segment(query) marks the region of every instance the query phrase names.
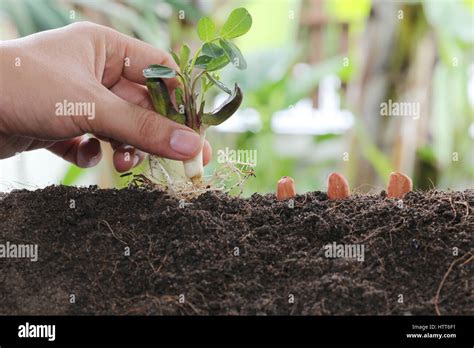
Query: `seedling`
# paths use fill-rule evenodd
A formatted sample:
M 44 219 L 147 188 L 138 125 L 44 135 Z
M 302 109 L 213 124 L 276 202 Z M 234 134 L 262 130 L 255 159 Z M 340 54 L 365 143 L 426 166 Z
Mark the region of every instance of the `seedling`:
M 190 49 L 186 44 L 182 45 L 179 53 L 171 52 L 176 63 L 179 67 L 179 71 L 160 65 L 151 65 L 142 72 L 147 80 L 146 84 L 151 97 L 154 108 L 160 114 L 174 121 L 188 126 L 201 136 L 201 149 L 196 157 L 188 161 L 183 162 L 185 175 L 197 186 L 201 185 L 203 172 L 202 156 L 202 147 L 204 143 L 207 127 L 221 124 L 236 112 L 242 101 L 243 95 L 239 85 L 235 84 L 233 90 L 224 85 L 220 80 L 216 72 L 231 63 L 236 68 L 242 70 L 246 68 L 247 64 L 239 48 L 230 40 L 243 35 L 248 32 L 252 24 L 251 14 L 244 8 L 239 8 L 232 11 L 222 28 L 218 31 L 212 20 L 208 17 L 202 17 L 197 24 L 197 32 L 202 44 L 191 59 Z M 205 94 L 214 85 L 229 95 L 222 105 L 211 112 L 205 112 Z M 172 102 L 165 83 L 163 79 L 178 77 L 181 85 L 175 91 L 177 110 Z

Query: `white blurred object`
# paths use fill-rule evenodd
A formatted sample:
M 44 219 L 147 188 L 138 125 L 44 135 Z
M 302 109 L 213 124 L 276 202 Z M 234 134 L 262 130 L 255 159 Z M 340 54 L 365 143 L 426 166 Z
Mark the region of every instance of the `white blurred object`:
M 474 107 L 474 64 L 471 64 L 468 69 L 468 73 L 467 92 L 469 104 L 473 107 Z M 474 139 L 474 121 L 469 127 L 468 132 L 469 136 L 473 139 Z
M 0 192 L 7 192 L 13 189 L 25 189 L 32 190 L 42 188 L 51 185 L 60 183 L 70 164 L 59 157 L 46 150 L 40 150 L 28 151 L 7 159 L 0 160 Z M 91 170 L 78 180 L 77 185 L 88 185 L 97 183 L 96 174 Z
M 474 139 L 474 121 L 469 127 L 468 131 L 471 138 Z
M 303 99 L 288 109 L 276 112 L 272 118 L 271 127 L 274 132 L 280 134 L 306 134 L 311 135 L 334 134 L 342 134 L 353 126 L 354 122 L 354 116 L 349 110 L 340 110 L 340 97 L 338 93 L 340 86 L 340 81 L 338 77 L 330 75 L 321 80 L 319 91 L 320 108 L 314 110 L 311 99 Z
M 260 116 L 256 109 L 250 108 L 246 108 L 238 112 L 221 124 L 215 127 L 216 130 L 220 132 L 231 132 L 240 133 L 248 131 L 259 132 L 262 127 Z
M 468 69 L 468 82 L 467 91 L 469 103 L 472 106 L 474 106 L 474 64 L 471 64 Z
M 256 109 L 250 108 L 246 108 L 237 111 L 234 115 L 221 124 L 213 128 L 214 129 L 220 132 L 233 133 L 240 133 L 248 131 L 259 132 L 262 126 L 260 115 Z M 228 95 L 223 93 L 216 96 L 214 103 L 214 108 L 216 108 L 220 105 L 227 99 Z

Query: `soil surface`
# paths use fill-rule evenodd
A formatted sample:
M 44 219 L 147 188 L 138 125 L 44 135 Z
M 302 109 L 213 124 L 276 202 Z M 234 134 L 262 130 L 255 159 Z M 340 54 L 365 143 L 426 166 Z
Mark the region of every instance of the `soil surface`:
M 38 244 L 37 262 L 22 258 L 0 258 L 0 314 L 80 314 L 157 315 L 161 314 L 284 315 L 340 315 L 363 314 L 388 315 L 474 315 L 473 274 L 474 189 L 460 192 L 410 192 L 402 202 L 380 195 L 359 195 L 343 201 L 329 201 L 325 193 L 315 192 L 297 196 L 292 209 L 287 202 L 277 202 L 273 194 L 255 195 L 248 199 L 233 198 L 223 194 L 207 193 L 185 205 L 163 192 L 139 189 L 107 190 L 53 186 L 42 190 L 32 191 L 21 190 L 0 195 L 0 244 Z M 364 245 L 363 261 L 349 258 L 328 258 L 324 245 Z

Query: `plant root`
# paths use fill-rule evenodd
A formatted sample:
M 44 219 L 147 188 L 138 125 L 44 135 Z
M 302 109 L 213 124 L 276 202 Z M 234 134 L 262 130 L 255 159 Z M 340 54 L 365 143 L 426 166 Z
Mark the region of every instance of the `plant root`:
M 240 197 L 243 192 L 244 186 L 247 180 L 255 174 L 252 164 L 244 162 L 226 160 L 224 164 L 216 169 L 212 175 L 196 178 L 188 179 L 177 175 L 173 175 L 172 170 L 166 169 L 162 159 L 149 157 L 150 176 L 143 174 L 134 175 L 129 186 L 135 188 L 142 188 L 150 190 L 156 190 L 167 191 L 170 195 L 179 199 L 190 200 L 199 196 L 207 192 L 216 192 L 229 193 L 237 190 L 237 196 Z
M 456 264 L 460 263 L 462 261 L 468 256 L 472 256 L 466 260 L 466 261 L 461 264 L 464 265 L 470 262 L 474 259 L 474 255 L 470 254 L 472 253 L 467 253 L 452 262 L 447 271 L 444 275 L 437 290 L 434 301 L 435 303 L 435 310 L 437 315 L 441 317 L 441 314 L 439 308 L 439 299 L 441 291 L 448 276 Z

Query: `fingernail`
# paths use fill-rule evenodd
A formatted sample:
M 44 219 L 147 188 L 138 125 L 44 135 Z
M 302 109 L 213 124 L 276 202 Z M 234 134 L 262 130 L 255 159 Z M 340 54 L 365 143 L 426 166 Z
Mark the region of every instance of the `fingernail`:
M 136 167 L 140 159 L 139 155 L 136 154 L 134 157 L 134 160 L 132 168 Z
M 192 131 L 182 130 L 183 129 L 176 129 L 172 134 L 170 138 L 170 148 L 184 156 L 191 156 L 197 153 L 200 146 L 200 138 L 198 134 Z

